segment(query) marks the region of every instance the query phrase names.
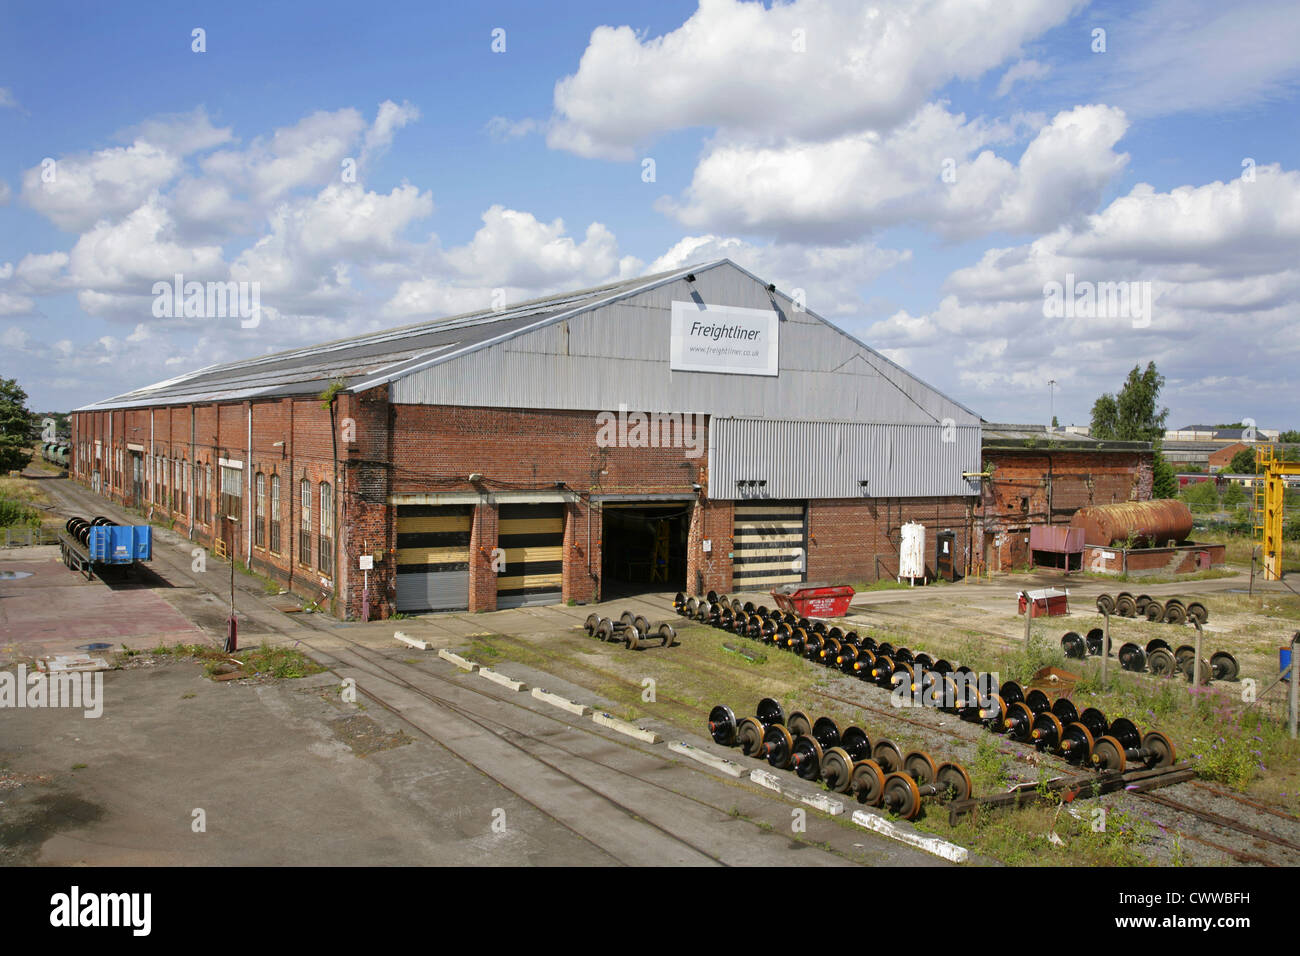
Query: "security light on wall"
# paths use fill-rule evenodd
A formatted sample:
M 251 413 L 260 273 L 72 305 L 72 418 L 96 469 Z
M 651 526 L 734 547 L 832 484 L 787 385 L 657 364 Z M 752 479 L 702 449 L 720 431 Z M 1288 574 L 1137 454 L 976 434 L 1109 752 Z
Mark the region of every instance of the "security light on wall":
M 685 280 L 689 283 L 693 283 L 696 281 L 696 277 L 694 273 L 690 273 L 685 276 Z

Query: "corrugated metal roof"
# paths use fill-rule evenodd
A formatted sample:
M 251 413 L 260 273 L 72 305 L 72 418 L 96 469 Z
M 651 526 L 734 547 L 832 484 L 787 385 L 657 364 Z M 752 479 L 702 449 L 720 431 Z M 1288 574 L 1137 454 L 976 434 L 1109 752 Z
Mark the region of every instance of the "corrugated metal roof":
M 1049 430 L 1047 426 L 991 423 L 982 424 L 982 443 L 985 447 L 1010 446 L 1052 448 L 1085 451 L 1150 451 L 1152 446 L 1149 442 L 1100 440 L 1090 436 L 1067 432 L 1059 429 Z
M 583 311 L 706 266 L 695 266 L 532 300 L 499 310 L 488 310 L 452 316 L 201 369 L 81 407 L 78 411 L 131 407 L 244 400 L 252 398 L 318 393 L 328 383 L 343 378 L 350 390 L 389 381 L 436 361 L 450 358 L 476 346 L 507 338 L 559 317 Z
M 648 317 L 679 291 L 687 274 L 699 273 L 693 289 L 715 287 L 723 303 L 782 308 L 800 329 L 795 366 L 783 361 L 783 373 L 766 384 L 746 381 L 750 376 L 700 374 L 652 376 L 647 368 L 620 382 L 622 388 L 635 384 L 646 409 L 825 420 L 940 422 L 948 418 L 971 425 L 980 417 L 810 310 L 795 306 L 793 300 L 730 260 L 722 260 L 526 302 L 504 310 L 469 313 L 206 368 L 82 407 L 79 411 L 230 401 L 319 393 L 329 382 L 342 380 L 351 392 L 394 382 L 394 402 L 592 409 L 617 407 L 604 393 L 592 393 L 592 384 L 607 378 L 610 360 L 659 360 L 648 351 L 667 347 L 647 330 L 620 326 L 619 334 L 588 321 L 585 332 L 594 344 L 568 341 L 569 320 L 605 309 L 609 315 L 634 306 Z M 558 330 L 563 334 L 563 348 L 550 342 Z M 528 333 L 527 347 L 517 347 L 513 341 Z M 480 386 L 490 381 L 493 390 L 485 399 Z M 761 291 L 763 302 L 747 302 Z

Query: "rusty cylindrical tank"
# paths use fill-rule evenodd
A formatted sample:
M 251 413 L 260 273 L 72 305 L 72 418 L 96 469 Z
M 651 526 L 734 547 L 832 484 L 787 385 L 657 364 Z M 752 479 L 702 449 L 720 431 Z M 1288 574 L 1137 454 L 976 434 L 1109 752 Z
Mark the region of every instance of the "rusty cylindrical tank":
M 1193 524 L 1191 512 L 1185 503 L 1171 499 L 1149 501 L 1134 501 L 1080 508 L 1071 518 L 1070 526 L 1084 529 L 1085 543 L 1104 547 L 1122 543 L 1134 535 L 1134 546 L 1166 546 L 1170 541 L 1181 542 L 1190 535 Z

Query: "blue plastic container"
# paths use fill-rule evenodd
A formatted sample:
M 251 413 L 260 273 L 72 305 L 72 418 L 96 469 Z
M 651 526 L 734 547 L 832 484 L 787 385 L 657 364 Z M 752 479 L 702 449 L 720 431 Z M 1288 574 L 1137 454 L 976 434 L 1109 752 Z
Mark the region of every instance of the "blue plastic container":
M 1279 674 L 1285 674 L 1289 668 L 1291 663 L 1291 651 L 1289 647 L 1283 647 L 1279 649 Z

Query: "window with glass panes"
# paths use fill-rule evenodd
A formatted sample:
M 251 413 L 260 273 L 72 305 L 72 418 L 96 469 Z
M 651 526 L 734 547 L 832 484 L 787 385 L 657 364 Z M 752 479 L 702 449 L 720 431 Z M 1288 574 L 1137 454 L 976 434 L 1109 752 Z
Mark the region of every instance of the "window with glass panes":
M 311 566 L 311 525 L 312 493 L 311 484 L 305 477 L 300 483 L 300 517 L 299 550 L 298 560 L 302 565 Z
M 327 483 L 322 482 L 319 487 L 320 521 L 319 519 L 318 570 L 330 576 L 332 567 L 332 521 L 333 517 L 332 494 L 332 487 Z

